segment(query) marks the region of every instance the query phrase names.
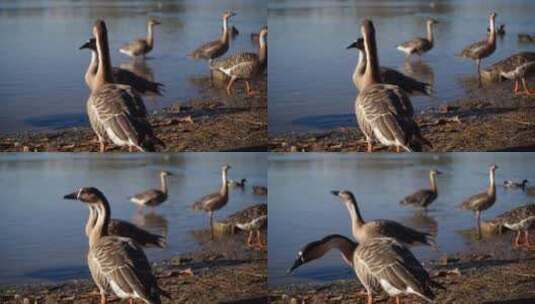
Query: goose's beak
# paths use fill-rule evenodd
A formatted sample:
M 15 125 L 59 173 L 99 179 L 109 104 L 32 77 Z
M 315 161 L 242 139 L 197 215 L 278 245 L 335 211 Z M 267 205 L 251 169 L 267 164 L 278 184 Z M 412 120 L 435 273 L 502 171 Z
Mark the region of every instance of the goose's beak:
M 78 194 L 78 192 L 75 192 L 68 194 L 63 197 L 65 199 L 73 200 L 77 200 Z
M 86 49 L 86 48 L 90 48 L 91 42 L 89 41 L 87 42 L 80 47 L 79 50 Z
M 287 272 L 288 274 L 292 273 L 292 272 L 303 264 L 302 260 L 301 258 L 297 258 L 294 262 L 294 264 L 289 268 Z
M 357 48 L 357 42 L 353 42 L 352 44 L 346 47 L 346 49 Z
M 340 191 L 336 191 L 334 190 L 329 192 L 331 193 L 331 194 L 335 196 L 339 196 Z

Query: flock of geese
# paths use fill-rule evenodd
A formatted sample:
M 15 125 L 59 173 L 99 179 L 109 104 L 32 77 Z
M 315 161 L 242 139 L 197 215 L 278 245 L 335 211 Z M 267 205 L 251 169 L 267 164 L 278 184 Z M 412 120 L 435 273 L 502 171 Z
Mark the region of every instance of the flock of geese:
M 119 146 L 127 146 L 130 152 L 134 150 L 145 151 L 155 151 L 157 145 L 165 149 L 165 145 L 154 133 L 148 119 L 148 113 L 143 100 L 141 94 L 151 93 L 161 95 L 163 84 L 151 81 L 137 75 L 125 69 L 113 67 L 111 63 L 110 50 L 108 42 L 108 32 L 105 22 L 97 19 L 93 27 L 93 37 L 79 49 L 91 49 L 91 60 L 85 74 L 85 81 L 91 92 L 87 101 L 86 108 L 90 123 L 99 143 L 99 152 L 105 152 L 107 142 Z M 202 45 L 190 55 L 191 58 L 208 60 L 210 70 L 222 72 L 229 79 L 226 88 L 228 95 L 232 94 L 232 86 L 239 79 L 245 80 L 247 96 L 255 94 L 250 81 L 265 70 L 267 63 L 267 27 L 262 27 L 258 36 L 258 53 L 239 52 L 226 57 L 219 58 L 229 50 L 230 37 L 234 28 L 229 27 L 229 19 L 237 13 L 227 11 L 223 15 L 223 32 L 220 39 Z M 154 27 L 161 23 L 151 18 L 148 22 L 148 32 L 146 38 L 135 40 L 122 46 L 119 51 L 134 58 L 143 58 L 154 48 Z
M 430 233 L 418 231 L 391 220 L 384 219 L 365 221 L 361 214 L 354 194 L 349 191 L 330 191 L 344 204 L 348 211 L 351 219 L 353 239 L 337 234 L 329 235 L 320 240 L 311 242 L 302 247 L 289 271 L 291 273 L 300 266 L 322 257 L 332 249 L 336 249 L 341 252 L 343 260 L 354 270 L 358 278 L 366 290 L 368 304 L 372 304 L 374 295 L 382 290 L 391 297 L 395 297 L 396 303 L 400 304 L 400 296 L 409 295 L 414 295 L 430 303 L 436 298 L 432 288 L 446 289 L 441 285 L 433 281 L 428 273 L 407 246 L 420 245 L 427 245 L 436 249 L 435 236 Z M 513 241 L 513 248 L 521 248 L 532 249 L 529 240 L 528 230 L 535 222 L 535 204 L 529 204 L 512 209 L 498 216 L 490 222 L 498 225 L 500 229 L 505 228 L 516 232 L 517 234 Z M 476 216 L 478 237 L 480 237 L 480 213 L 492 207 L 496 200 L 496 191 L 495 172 L 498 167 L 493 164 L 489 170 L 489 185 L 486 191 L 471 196 L 462 202 L 460 208 L 475 212 Z M 442 173 L 437 170 L 430 170 L 429 175 L 431 188 L 417 191 L 401 200 L 399 204 L 427 208 L 438 196 L 438 190 L 436 176 Z M 510 189 L 525 187 L 526 182 L 518 183 L 506 181 L 503 186 Z
M 166 247 L 167 241 L 165 237 L 151 233 L 137 226 L 126 221 L 111 218 L 111 211 L 110 204 L 105 196 L 99 189 L 92 187 L 84 187 L 63 197 L 64 199 L 77 200 L 85 204 L 89 210 L 89 214 L 85 229 L 85 233 L 89 241 L 89 249 L 87 255 L 87 262 L 92 278 L 99 290 L 101 304 L 107 303 L 107 297 L 112 293 L 121 299 L 128 299 L 129 303 L 133 304 L 135 299 L 139 299 L 148 304 L 156 304 L 161 303 L 160 297 L 163 296 L 170 299 L 170 294 L 158 286 L 157 280 L 152 271 L 151 266 L 144 252 L 143 247 Z M 194 208 L 199 207 L 210 214 L 210 225 L 212 225 L 212 214 L 226 205 L 229 199 L 228 186 L 229 182 L 227 178 L 230 166 L 226 165 L 222 167 L 222 186 L 219 192 L 205 196 L 194 204 Z M 160 205 L 168 199 L 168 188 L 167 177 L 173 174 L 163 170 L 160 174 L 161 184 L 160 189 L 151 189 L 132 196 L 129 200 L 143 207 L 148 206 L 152 208 Z M 267 227 L 267 216 L 260 216 L 248 222 L 235 224 L 238 229 L 249 231 L 248 245 L 251 247 L 264 246 L 260 232 Z M 252 235 L 256 233 L 256 244 L 252 243 Z
M 362 37 L 346 48 L 356 48 L 359 54 L 359 58 L 352 77 L 353 82 L 359 91 L 358 95 L 355 101 L 355 110 L 358 126 L 364 135 L 367 143 L 367 151 L 372 153 L 376 142 L 388 147 L 395 147 L 396 151 L 422 151 L 424 145 L 433 148 L 431 143 L 421 135 L 420 129 L 414 119 L 414 110 L 408 94 L 419 94 L 430 95 L 432 91 L 430 85 L 419 81 L 392 69 L 380 67 L 375 34 L 375 29 L 372 21 L 365 19 L 361 25 Z M 535 94 L 527 85 L 526 77 L 535 74 L 535 52 L 522 52 L 513 55 L 493 65 L 501 77 L 514 80 L 514 94 L 531 95 Z M 478 80 L 479 86 L 482 87 L 480 67 L 481 60 L 490 56 L 496 50 L 496 36 L 500 29 L 496 29 L 495 22 L 497 14 L 493 12 L 489 17 L 489 29 L 487 39 L 468 45 L 458 56 L 471 59 L 476 61 Z M 398 45 L 397 49 L 406 54 L 408 60 L 411 55 L 421 55 L 431 50 L 434 45 L 433 28 L 438 22 L 433 19 L 427 19 L 427 38 L 419 37 Z M 523 90 L 519 89 L 522 83 Z

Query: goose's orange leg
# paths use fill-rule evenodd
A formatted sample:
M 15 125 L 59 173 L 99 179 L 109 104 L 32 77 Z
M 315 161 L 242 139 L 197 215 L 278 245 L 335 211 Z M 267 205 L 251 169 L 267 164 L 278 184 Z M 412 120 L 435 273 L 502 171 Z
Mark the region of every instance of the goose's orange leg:
M 522 78 L 522 83 L 524 90 L 523 95 L 530 96 L 531 96 L 535 95 L 535 90 L 531 90 L 528 86 L 526 81 L 525 78 Z

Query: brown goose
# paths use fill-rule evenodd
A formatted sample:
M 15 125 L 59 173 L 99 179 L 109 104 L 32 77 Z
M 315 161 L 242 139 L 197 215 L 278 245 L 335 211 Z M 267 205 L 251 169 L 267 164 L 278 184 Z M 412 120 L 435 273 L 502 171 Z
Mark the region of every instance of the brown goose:
M 78 200 L 94 208 L 96 215 L 95 223 L 89 233 L 89 250 L 87 258 L 89 268 L 93 279 L 99 289 L 102 303 L 107 303 L 107 295 L 111 290 L 118 297 L 122 299 L 129 299 L 130 303 L 135 299 L 141 299 L 146 303 L 161 304 L 160 295 L 169 296 L 166 292 L 159 288 L 156 278 L 152 273 L 150 264 L 141 247 L 132 238 L 113 236 L 108 231 L 111 213 L 109 204 L 106 198 L 97 188 L 86 187 L 65 196 L 63 199 Z
M 108 227 L 108 231 L 109 235 L 113 236 L 130 238 L 136 241 L 140 245 L 144 247 L 148 247 L 153 246 L 161 248 L 165 248 L 167 244 L 165 237 L 151 233 L 129 222 L 117 219 L 110 219 Z M 96 222 L 97 218 L 97 212 L 93 206 L 89 205 L 90 214 L 85 228 L 86 236 L 89 237 L 92 229 Z
M 373 295 L 383 290 L 391 297 L 396 297 L 396 303 L 400 303 L 399 297 L 403 295 L 415 295 L 432 304 L 435 296 L 431 288 L 437 288 L 444 289 L 444 287 L 432 280 L 427 272 L 408 248 L 391 238 L 379 238 L 371 239 L 365 242 L 357 243 L 341 235 L 330 235 L 320 240 L 312 242 L 304 246 L 298 253 L 297 257 L 289 271 L 292 272 L 302 265 L 320 258 L 332 249 L 339 250 L 345 262 L 352 267 L 360 281 L 367 291 L 367 304 L 373 304 Z
M 411 245 L 416 245 L 420 244 L 424 245 L 428 245 L 436 248 L 436 244 L 433 236 L 429 233 L 421 232 L 405 226 L 394 221 L 388 220 L 376 220 L 365 222 L 360 213 L 357 202 L 353 194 L 349 191 L 331 191 L 331 193 L 339 198 L 344 203 L 350 214 L 352 226 L 352 232 L 355 239 L 360 242 L 364 242 L 373 238 L 388 237 L 394 238 L 404 244 Z
M 165 171 L 160 171 L 160 177 L 161 185 L 160 189 L 150 189 L 143 192 L 137 194 L 129 198 L 130 201 L 141 206 L 147 206 L 154 207 L 158 206 L 167 200 L 168 196 L 168 184 L 167 177 L 174 175 L 169 172 Z
M 385 67 L 380 67 L 379 71 L 381 79 L 383 83 L 395 85 L 400 87 L 408 94 L 420 93 L 426 95 L 430 95 L 432 92 L 432 86 L 427 83 L 421 82 L 415 79 L 397 71 L 397 70 Z M 360 38 L 346 48 L 349 49 L 354 48 L 358 49 L 359 58 L 352 77 L 353 82 L 359 91 L 362 89 L 362 84 L 364 81 L 363 76 L 366 69 L 366 55 L 364 51 L 364 40 Z
M 535 75 L 535 52 L 522 52 L 513 55 L 499 62 L 492 65 L 491 69 L 499 71 L 500 76 L 514 81 L 514 86 L 513 91 L 515 95 L 525 95 L 529 96 L 535 94 L 535 90 L 529 89 L 526 78 Z M 520 88 L 520 83 L 522 83 L 523 91 Z
M 532 248 L 529 242 L 529 228 L 535 225 L 535 203 L 515 208 L 499 215 L 492 221 L 494 223 L 501 227 L 504 227 L 510 230 L 517 232 L 516 236 L 513 241 L 513 247 L 515 248 L 524 247 L 528 249 Z M 523 233 L 524 235 L 522 242 L 520 241 Z
M 246 92 L 249 97 L 256 93 L 251 88 L 250 80 L 265 69 L 267 60 L 267 51 L 266 36 L 268 32 L 267 26 L 260 31 L 258 54 L 250 53 L 237 53 L 225 58 L 214 60 L 210 66 L 211 69 L 220 71 L 231 78 L 226 88 L 227 94 L 231 95 L 231 89 L 234 82 L 239 79 L 245 80 L 246 86 Z
M 248 247 L 264 248 L 266 245 L 265 241 L 262 236 L 261 230 L 265 230 L 267 227 L 267 215 L 262 215 L 255 218 L 248 222 L 244 223 L 236 223 L 235 225 L 238 229 L 250 232 L 248 237 L 247 242 Z M 255 243 L 253 243 L 253 239 Z
M 434 45 L 433 32 L 433 26 L 439 22 L 431 18 L 426 20 L 427 28 L 427 38 L 418 37 L 410 40 L 399 45 L 397 48 L 399 50 L 407 55 L 407 58 L 411 56 L 412 54 L 416 54 L 420 56 L 424 53 L 432 49 Z
M 229 47 L 231 31 L 228 24 L 230 18 L 236 15 L 236 13 L 230 11 L 226 11 L 223 15 L 223 32 L 221 35 L 220 39 L 206 43 L 201 46 L 190 54 L 191 58 L 196 59 L 201 59 L 208 60 L 210 64 L 212 60 L 216 58 L 221 56 L 226 53 Z
M 476 61 L 478 80 L 479 87 L 482 87 L 481 77 L 480 70 L 480 64 L 481 60 L 491 55 L 495 51 L 496 47 L 496 42 L 495 19 L 497 14 L 493 12 L 489 17 L 489 26 L 491 30 L 486 40 L 480 41 L 472 44 L 467 47 L 461 52 L 459 56 L 465 58 L 471 59 Z
M 476 223 L 477 235 L 479 238 L 481 234 L 480 213 L 485 210 L 493 206 L 496 200 L 496 195 L 495 172 L 498 167 L 495 165 L 491 165 L 489 172 L 489 185 L 486 191 L 473 195 L 464 201 L 461 205 L 461 209 L 468 210 L 475 212 L 476 218 Z
M 431 189 L 422 189 L 413 193 L 413 194 L 409 195 L 402 200 L 399 204 L 406 205 L 412 205 L 422 207 L 426 209 L 438 196 L 438 191 L 436 183 L 436 176 L 443 174 L 437 170 L 432 170 L 429 172 L 429 176 L 431 187 Z
M 212 239 L 214 238 L 213 221 L 213 213 L 218 210 L 222 208 L 227 204 L 229 196 L 228 189 L 228 171 L 231 167 L 228 165 L 224 165 L 222 168 L 222 183 L 219 191 L 207 195 L 201 198 L 192 205 L 192 209 L 201 211 L 208 212 L 209 216 L 211 235 Z
M 112 67 L 112 72 L 115 83 L 129 85 L 141 94 L 151 93 L 162 96 L 161 88 L 164 84 L 150 81 L 128 70 L 116 67 Z M 92 89 L 98 66 L 98 56 L 96 46 L 96 38 L 91 38 L 90 40 L 80 47 L 80 49 L 90 49 L 92 54 L 92 58 L 85 75 L 85 81 L 89 88 Z
M 146 118 L 147 112 L 144 106 L 143 101 L 136 91 L 132 87 L 125 85 L 115 84 L 111 70 L 111 61 L 109 51 L 106 24 L 101 20 L 97 20 L 93 28 L 93 33 L 96 39 L 98 58 L 98 67 L 91 93 L 87 102 L 87 110 L 90 123 L 97 136 L 100 146 L 100 151 L 105 152 L 105 141 L 107 140 L 118 146 L 128 146 L 130 151 L 133 148 L 143 151 L 154 151 L 154 145 L 166 146 L 154 135 L 152 128 Z
M 154 44 L 153 29 L 155 25 L 159 25 L 160 22 L 151 18 L 148 22 L 147 37 L 144 39 L 137 39 L 133 41 L 122 46 L 119 50 L 122 53 L 127 55 L 131 57 L 143 56 L 143 57 L 153 49 Z
M 402 147 L 405 151 L 421 151 L 423 144 L 430 146 L 432 145 L 420 134 L 420 130 L 413 118 L 414 111 L 410 99 L 400 87 L 394 85 L 382 84 L 379 72 L 379 65 L 375 37 L 375 31 L 372 22 L 366 19 L 362 23 L 361 29 L 364 39 L 364 43 L 366 55 L 366 69 L 362 77 L 362 88 L 355 102 L 355 112 L 358 124 L 361 130 L 365 135 L 368 146 L 368 152 L 373 152 L 373 142 L 375 139 L 384 145 L 389 146 L 395 146 L 398 153 Z

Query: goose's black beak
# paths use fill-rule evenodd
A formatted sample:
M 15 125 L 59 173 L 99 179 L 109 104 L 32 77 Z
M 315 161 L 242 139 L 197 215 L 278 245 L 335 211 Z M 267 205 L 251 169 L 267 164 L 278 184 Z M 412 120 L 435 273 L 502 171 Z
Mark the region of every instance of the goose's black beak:
M 73 200 L 77 200 L 78 198 L 78 192 L 75 192 L 68 194 L 63 197 L 65 199 Z
M 302 259 L 300 258 L 302 257 L 298 257 L 294 262 L 294 264 L 288 269 L 287 273 L 290 274 L 296 269 L 302 265 L 303 263 Z
M 79 50 L 86 49 L 86 48 L 89 49 L 91 45 L 91 41 L 89 41 L 87 42 L 80 47 Z
M 339 196 L 340 191 L 336 191 L 332 190 L 334 191 L 330 191 L 331 194 L 335 196 Z
M 356 41 L 354 42 L 350 45 L 346 47 L 346 49 L 357 48 L 357 46 L 358 46 Z

